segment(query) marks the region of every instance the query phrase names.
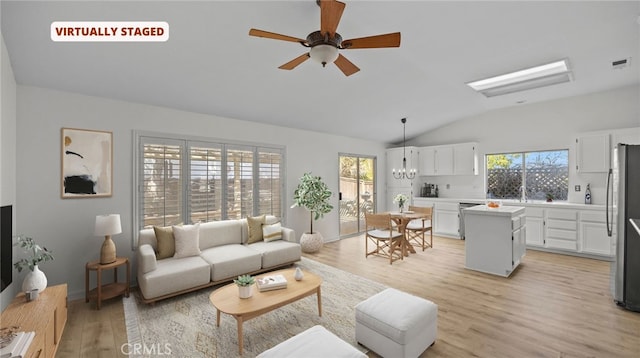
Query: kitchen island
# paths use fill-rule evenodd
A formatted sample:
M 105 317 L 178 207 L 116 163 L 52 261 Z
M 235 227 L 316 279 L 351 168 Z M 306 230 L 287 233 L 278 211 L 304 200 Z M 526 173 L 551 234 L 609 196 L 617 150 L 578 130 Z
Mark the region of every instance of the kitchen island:
M 465 268 L 506 277 L 510 275 L 520 263 L 526 251 L 525 234 L 525 208 L 516 206 L 501 206 L 497 208 L 491 208 L 486 205 L 480 205 L 464 209 L 466 242 L 465 243 Z

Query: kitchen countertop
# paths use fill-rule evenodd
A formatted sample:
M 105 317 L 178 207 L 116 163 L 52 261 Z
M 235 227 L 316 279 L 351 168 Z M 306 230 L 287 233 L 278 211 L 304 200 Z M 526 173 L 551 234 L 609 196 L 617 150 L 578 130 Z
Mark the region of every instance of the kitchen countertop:
M 549 208 L 561 208 L 587 210 L 605 210 L 607 206 L 603 205 L 593 204 L 573 203 L 562 201 L 547 202 L 540 200 L 530 200 L 526 202 L 521 202 L 517 200 L 506 200 L 492 199 L 495 201 L 501 201 L 504 206 L 538 207 Z M 446 198 L 440 197 L 436 198 L 430 197 L 414 197 L 414 202 L 419 201 L 446 202 L 459 203 L 465 203 L 484 204 L 488 201 L 487 199 L 469 198 Z
M 495 216 L 511 216 L 520 214 L 524 213 L 525 207 L 521 206 L 501 206 L 497 208 L 491 208 L 486 205 L 479 205 L 464 209 L 465 215 L 470 214 L 490 215 Z

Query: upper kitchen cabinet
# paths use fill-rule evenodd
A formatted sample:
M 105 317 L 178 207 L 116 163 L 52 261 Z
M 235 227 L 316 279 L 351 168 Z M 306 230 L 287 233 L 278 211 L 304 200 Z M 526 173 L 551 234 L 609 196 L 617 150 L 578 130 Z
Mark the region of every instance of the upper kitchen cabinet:
M 577 160 L 576 170 L 581 173 L 603 172 L 604 173 L 608 172 L 610 165 L 610 134 L 594 134 L 592 135 L 586 135 L 576 138 Z
M 454 151 L 453 146 L 438 146 L 435 151 L 435 175 L 452 175 L 454 167 Z
M 454 175 L 478 175 L 478 163 L 476 150 L 477 146 L 477 143 L 463 143 L 454 145 Z
M 435 175 L 435 159 L 436 147 L 432 146 L 433 147 L 423 147 L 419 148 L 419 154 L 420 158 L 419 167 L 419 171 L 420 175 L 427 176 L 431 176 Z
M 477 174 L 477 166 L 476 143 L 463 143 L 460 144 L 423 147 L 419 148 L 420 152 L 420 175 L 426 176 L 449 175 L 473 175 Z
M 406 152 L 406 167 L 408 172 L 411 169 L 419 170 L 418 165 L 418 149 L 415 147 L 400 147 L 396 148 L 391 148 L 386 150 L 387 176 L 387 186 L 397 186 L 395 187 L 411 186 L 411 180 L 407 179 L 395 179 L 391 171 L 395 169 L 396 173 L 403 168 L 403 160 Z M 417 173 L 416 176 L 421 174 Z

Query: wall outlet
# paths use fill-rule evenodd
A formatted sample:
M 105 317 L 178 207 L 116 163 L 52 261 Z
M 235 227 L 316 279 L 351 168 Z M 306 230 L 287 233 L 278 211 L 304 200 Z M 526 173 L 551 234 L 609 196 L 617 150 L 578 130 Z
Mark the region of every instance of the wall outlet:
M 450 184 L 446 184 L 446 189 L 450 189 Z
M 577 192 L 580 192 L 581 190 L 581 186 L 579 185 L 575 185 L 574 189 L 576 193 Z

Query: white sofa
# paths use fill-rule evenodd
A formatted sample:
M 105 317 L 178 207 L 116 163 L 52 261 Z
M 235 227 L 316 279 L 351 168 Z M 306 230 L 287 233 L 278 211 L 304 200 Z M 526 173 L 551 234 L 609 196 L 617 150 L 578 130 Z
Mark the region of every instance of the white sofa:
M 200 223 L 199 228 L 199 241 L 200 255 L 187 257 L 156 259 L 157 241 L 153 228 L 143 229 L 139 232 L 137 256 L 138 267 L 137 278 L 143 302 L 148 303 L 231 280 L 242 274 L 253 274 L 292 264 L 301 259 L 301 248 L 295 237 L 295 231 L 282 227 L 282 240 L 266 242 L 262 241 L 248 244 L 248 227 L 246 219 Z M 266 216 L 266 224 L 276 222 L 276 217 Z

